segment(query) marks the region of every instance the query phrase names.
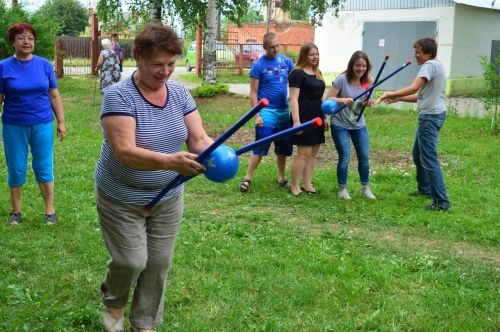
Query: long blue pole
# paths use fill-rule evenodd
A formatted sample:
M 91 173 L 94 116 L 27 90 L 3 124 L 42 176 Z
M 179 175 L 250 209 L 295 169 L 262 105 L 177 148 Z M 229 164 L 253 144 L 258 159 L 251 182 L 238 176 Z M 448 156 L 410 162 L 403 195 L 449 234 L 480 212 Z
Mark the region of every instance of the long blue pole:
M 259 101 L 259 103 L 255 106 L 217 139 L 203 152 L 196 158 L 196 162 L 202 163 L 216 148 L 222 144 L 241 127 L 247 122 L 263 108 L 268 106 L 269 102 L 265 97 Z M 190 176 L 186 176 L 179 174 L 147 204 L 145 205 L 145 209 L 148 210 L 155 206 L 164 195 L 172 189 L 194 177 L 196 175 Z
M 323 120 L 319 117 L 317 117 L 300 125 L 296 127 L 289 128 L 269 136 L 259 140 L 246 145 L 240 148 L 235 151 L 236 155 L 240 155 L 256 147 L 291 135 L 298 132 L 309 129 L 313 127 L 319 127 L 323 125 Z
M 381 66 L 373 83 L 373 85 L 377 84 L 377 83 L 384 68 L 389 58 L 390 58 L 390 55 L 391 54 L 387 53 L 383 62 Z M 363 105 L 359 114 L 356 120 L 358 122 L 359 122 L 361 118 L 366 106 Z M 374 90 L 370 90 L 372 91 L 366 96 L 366 100 L 369 100 Z

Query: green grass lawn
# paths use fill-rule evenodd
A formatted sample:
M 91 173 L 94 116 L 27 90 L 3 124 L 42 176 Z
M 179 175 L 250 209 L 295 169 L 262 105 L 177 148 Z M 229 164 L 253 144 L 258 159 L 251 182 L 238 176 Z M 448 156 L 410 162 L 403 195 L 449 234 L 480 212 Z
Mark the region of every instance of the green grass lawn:
M 354 159 L 350 166 L 349 183 L 353 201 L 343 201 L 336 198 L 335 164 L 337 157 L 328 132 L 326 144 L 321 148 L 314 180 L 319 195 L 294 197 L 276 185 L 276 172 L 272 156 L 265 158 L 255 174 L 250 191 L 245 194 L 238 192 L 238 184 L 246 170 L 249 154 L 241 155 L 239 175 L 226 183 L 215 184 L 200 176 L 187 183 L 184 221 L 178 240 L 169 286 L 166 292 L 165 323 L 158 331 L 493 331 L 499 328 L 500 251 L 499 230 L 500 138 L 489 133 L 489 119 L 448 117 L 440 137 L 440 156 L 452 206 L 447 213 L 424 212 L 427 199 L 407 196 L 415 187 L 415 173 L 410 154 L 416 125 L 416 114 L 381 108 L 366 111 L 371 143 L 372 185 L 377 201 L 362 199 Z M 60 81 L 68 131 L 67 140 L 55 143 L 56 207 L 60 220 L 53 228 L 43 225 L 43 204 L 31 171 L 23 193 L 23 223 L 16 227 L 0 223 L 0 331 L 101 331 L 99 285 L 105 273 L 109 257 L 102 240 L 95 208 L 93 174 L 101 143 L 99 106 L 93 106 L 94 79 L 67 77 Z M 248 111 L 248 99 L 240 96 L 221 96 L 197 100 L 209 134 L 216 137 Z M 248 123 L 227 142 L 235 149 L 253 141 L 252 124 Z M 0 213 L 6 219 L 10 208 L 8 190 L 4 183 Z M 4 164 L 0 171 L 6 179 Z

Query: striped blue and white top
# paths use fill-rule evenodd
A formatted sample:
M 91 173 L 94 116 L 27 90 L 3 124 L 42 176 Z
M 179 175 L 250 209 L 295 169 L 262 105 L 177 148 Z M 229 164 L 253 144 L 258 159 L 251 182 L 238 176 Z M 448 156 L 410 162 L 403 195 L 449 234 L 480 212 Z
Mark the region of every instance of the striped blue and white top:
M 101 113 L 101 119 L 107 116 L 132 116 L 136 122 L 136 146 L 146 149 L 169 154 L 181 151 L 183 146 L 187 139 L 187 129 L 183 118 L 188 114 L 197 110 L 195 101 L 185 87 L 178 83 L 171 81 L 167 81 L 167 100 L 164 106 L 153 105 L 145 99 L 135 84 L 132 76 L 123 81 L 110 87 L 104 96 Z M 150 202 L 178 173 L 174 171 L 161 170 L 153 171 L 148 171 L 133 169 L 119 162 L 103 132 L 103 140 L 100 157 L 95 172 L 95 185 L 107 195 L 124 203 L 144 205 Z M 160 202 L 182 194 L 184 186 L 180 185 L 166 194 Z

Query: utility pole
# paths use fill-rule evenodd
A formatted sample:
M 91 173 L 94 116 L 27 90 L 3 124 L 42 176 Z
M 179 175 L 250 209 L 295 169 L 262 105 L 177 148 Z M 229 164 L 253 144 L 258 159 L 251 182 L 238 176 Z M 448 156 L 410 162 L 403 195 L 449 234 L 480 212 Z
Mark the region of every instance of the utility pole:
M 162 21 L 162 1 L 160 0 L 152 0 L 149 5 L 150 5 L 149 11 L 150 13 L 150 22 L 155 23 L 161 23 Z
M 267 8 L 267 12 L 266 29 L 266 33 L 270 32 L 269 31 L 270 25 L 270 21 L 272 13 L 272 1 L 274 0 L 269 0 L 268 3 Z

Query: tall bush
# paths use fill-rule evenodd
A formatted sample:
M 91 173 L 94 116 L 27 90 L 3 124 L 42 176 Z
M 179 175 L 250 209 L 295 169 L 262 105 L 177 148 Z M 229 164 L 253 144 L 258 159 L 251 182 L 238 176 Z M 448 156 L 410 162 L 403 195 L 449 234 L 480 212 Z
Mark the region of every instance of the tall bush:
M 498 105 L 500 89 L 500 78 L 499 74 L 500 64 L 500 55 L 492 63 L 486 56 L 482 56 L 480 61 L 481 67 L 483 71 L 483 76 L 485 84 L 486 91 L 485 95 L 481 98 L 484 103 L 486 111 L 491 114 L 491 130 L 495 133 L 497 133 L 498 127 L 497 121 L 498 109 Z
M 20 22 L 26 22 L 32 24 L 37 33 L 37 40 L 35 46 L 35 54 L 45 57 L 52 60 L 54 55 L 54 45 L 57 39 L 55 32 L 55 23 L 48 18 L 36 16 L 32 17 L 19 5 L 12 8 L 6 8 L 5 4 L 0 0 L 0 59 L 3 59 L 13 54 L 14 50 L 8 38 L 7 31 L 14 24 Z

